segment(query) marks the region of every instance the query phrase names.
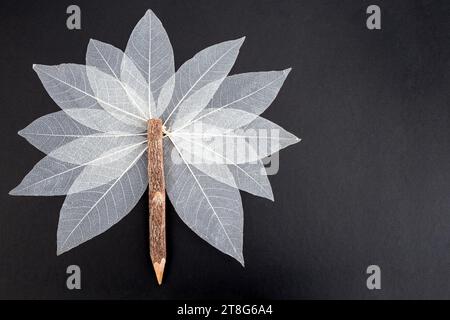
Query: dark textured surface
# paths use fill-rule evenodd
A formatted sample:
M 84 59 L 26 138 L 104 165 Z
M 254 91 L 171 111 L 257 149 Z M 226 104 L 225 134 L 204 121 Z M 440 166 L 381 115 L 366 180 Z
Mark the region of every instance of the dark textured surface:
M 373 299 L 398 298 L 450 298 L 450 4 L 446 1 L 376 1 L 382 8 L 382 31 L 368 31 L 365 26 L 367 1 L 217 1 L 80 1 L 82 12 L 82 31 L 68 31 L 65 26 L 67 1 L 2 1 L 0 7 L 1 72 L 0 117 L 1 152 L 0 227 L 0 298 L 148 298 L 157 299 L 180 298 L 350 298 Z M 205 47 L 226 40 L 248 36 L 232 73 L 294 67 L 277 99 L 263 115 L 304 139 L 281 153 L 279 174 L 271 178 L 276 202 L 272 202 L 243 193 L 245 220 L 244 250 L 246 268 L 209 246 L 184 225 L 169 204 L 167 209 L 168 259 L 163 287 L 157 286 L 148 254 L 148 201 L 144 197 L 130 214 L 110 230 L 60 257 L 56 257 L 56 228 L 63 197 L 9 197 L 8 193 L 43 155 L 15 133 L 40 116 L 58 110 L 43 88 L 31 67 L 33 63 L 56 64 L 67 62 L 83 63 L 89 38 L 99 39 L 124 49 L 131 30 L 148 8 L 152 8 L 163 22 L 172 42 L 177 66 Z M 365 285 L 365 269 L 370 264 L 378 264 L 382 271 L 382 291 L 368 291 Z M 82 291 L 70 291 L 65 288 L 66 266 L 78 264 L 82 271 Z

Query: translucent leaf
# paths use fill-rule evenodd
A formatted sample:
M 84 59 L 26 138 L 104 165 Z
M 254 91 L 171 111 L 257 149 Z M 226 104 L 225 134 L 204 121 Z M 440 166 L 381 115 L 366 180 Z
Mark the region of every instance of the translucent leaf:
M 145 80 L 138 69 L 134 64 L 131 59 L 124 55 L 122 60 L 121 73 L 121 82 L 123 82 L 125 90 L 129 97 L 132 102 L 139 107 L 141 114 L 146 119 L 150 119 L 151 113 L 151 109 L 154 109 L 154 105 L 155 103 L 153 95 L 147 94 L 147 90 L 148 86 Z
M 155 118 L 161 118 L 161 117 L 166 109 L 172 98 L 175 82 L 175 75 L 172 75 L 163 86 L 161 90 L 157 101 L 155 113 L 152 112 L 152 116 Z
M 191 164 L 204 173 L 220 182 L 224 183 L 232 187 L 237 188 L 236 184 L 234 180 L 233 176 L 227 166 L 222 163 L 217 163 L 210 161 L 206 161 L 200 157 L 198 157 L 201 151 L 201 149 L 205 147 L 202 144 L 196 153 L 195 145 L 185 144 L 186 140 L 181 137 L 177 137 L 171 136 L 170 138 L 173 143 L 177 145 L 179 151 L 182 155 L 185 162 Z M 192 148 L 185 147 L 187 146 L 192 147 Z
M 259 160 L 254 163 L 250 163 L 236 164 L 228 165 L 228 168 L 232 174 L 235 181 L 236 186 L 241 190 L 245 191 L 254 195 L 266 198 L 270 200 L 274 201 L 274 198 L 271 186 L 265 170 L 265 168 L 261 160 Z
M 225 109 L 229 109 L 242 110 L 254 115 L 247 123 L 263 112 L 273 101 L 277 95 L 291 69 L 287 69 L 282 71 L 256 72 L 233 75 L 226 78 L 208 105 L 208 112 L 201 113 L 194 121 L 199 120 L 220 123 L 220 115 L 218 111 Z M 188 125 L 192 122 L 186 122 L 184 126 Z
M 127 119 L 127 123 L 139 128 L 146 128 L 146 123 L 144 119 L 129 114 L 126 110 L 122 110 L 120 106 L 110 104 L 110 102 L 102 100 L 95 96 L 93 89 L 91 88 L 86 69 L 86 66 L 73 64 L 62 64 L 55 66 L 33 65 L 33 67 L 47 91 L 54 101 L 64 110 L 69 110 L 77 108 L 90 109 L 102 109 L 102 106 L 105 106 L 121 115 L 123 119 Z M 115 123 L 120 124 L 117 120 L 111 123 Z M 81 121 L 81 124 L 89 126 Z
M 142 144 L 146 142 L 146 137 L 142 136 L 123 134 L 113 135 L 101 133 L 99 134 L 95 134 L 79 138 L 68 143 L 56 149 L 49 153 L 49 156 L 62 161 L 75 164 L 82 164 L 93 160 L 108 151 L 124 147 Z
M 173 133 L 192 131 L 198 131 L 198 128 L 213 128 L 222 132 L 230 131 L 246 125 L 259 117 L 255 114 L 240 110 L 227 108 L 219 110 L 217 109 L 206 108 L 199 113 L 197 120 L 191 121 L 184 121 L 189 125 L 183 125 L 183 122 L 180 122 L 181 125 L 174 127 Z M 193 118 L 196 116 L 192 113 L 185 118 Z
M 90 135 L 99 132 L 82 125 L 75 121 L 64 112 L 61 111 L 53 113 L 38 118 L 25 128 L 18 133 L 31 144 L 43 152 L 48 153 L 69 142 L 81 137 Z
M 205 174 L 184 160 L 178 161 L 172 158 L 178 153 L 172 151 L 174 146 L 167 138 L 164 143 L 165 161 L 165 176 L 168 195 L 176 211 L 182 220 L 199 236 L 213 246 L 236 259 L 242 264 L 244 264 L 242 252 L 243 230 L 243 210 L 239 191 L 235 188 L 219 182 Z
M 33 68 L 38 75 L 45 88 L 54 101 L 63 109 L 80 108 L 85 108 L 89 109 L 94 108 L 101 108 L 98 104 L 93 92 L 89 85 L 87 77 L 85 65 L 67 64 L 62 64 L 54 66 L 38 65 L 33 65 Z
M 138 96 L 130 87 L 124 87 L 122 83 L 115 78 L 101 71 L 94 67 L 86 66 L 88 81 L 97 100 L 102 107 L 113 116 L 124 123 L 138 127 L 145 127 L 147 119 L 142 113 L 139 107 L 130 96 L 136 97 Z
M 67 196 L 61 210 L 57 234 L 57 255 L 61 254 L 98 235 L 105 231 L 124 217 L 136 204 L 146 189 L 148 184 L 146 155 L 144 154 L 139 159 L 124 170 L 120 176 L 106 184 L 97 188 L 73 194 Z
M 214 95 L 221 83 L 223 79 L 219 79 L 206 85 L 191 95 L 181 103 L 176 114 L 174 122 L 172 126 L 172 130 L 176 130 L 178 127 L 182 127 L 186 123 L 192 120 L 197 114 L 203 110 Z
M 258 160 L 271 155 L 293 144 L 300 142 L 301 140 L 278 125 L 260 116 L 246 126 L 236 130 L 232 133 L 238 137 L 243 134 L 249 143 L 256 152 Z
M 204 159 L 215 162 L 222 162 L 224 158 L 231 160 L 237 164 L 254 162 L 270 155 L 290 145 L 301 141 L 297 137 L 270 121 L 258 116 L 252 122 L 241 128 L 236 129 L 220 128 L 214 126 L 201 124 L 190 126 L 170 134 L 174 137 L 182 137 L 186 139 L 181 147 L 185 149 L 192 148 L 192 144 L 197 146 L 193 152 L 201 154 Z M 236 112 L 243 114 L 242 118 L 245 118 L 245 112 L 241 110 L 232 110 L 225 109 L 220 111 L 224 115 L 223 119 L 223 123 L 232 123 L 236 116 Z M 202 144 L 203 148 L 199 148 Z M 218 158 L 218 154 L 222 156 Z
M 86 165 L 80 174 L 69 189 L 68 194 L 71 194 L 80 192 L 98 187 L 107 183 L 121 175 L 126 168 L 138 158 L 141 157 L 147 148 L 146 144 L 141 144 L 136 146 L 122 156 L 117 157 L 113 157 L 112 161 L 96 161 Z
M 226 154 L 217 152 L 213 149 L 204 144 L 197 143 L 195 140 L 190 140 L 186 138 L 178 136 L 172 136 L 171 140 L 177 145 L 185 160 L 209 176 L 232 187 L 237 187 L 237 188 L 255 195 L 267 198 L 274 201 L 272 190 L 263 165 L 260 159 L 250 163 L 237 163 Z M 212 155 L 216 156 L 214 162 L 207 156 L 202 159 L 196 159 L 196 155 L 201 154 L 204 150 Z M 248 152 L 252 153 L 251 158 L 257 158 L 255 151 L 250 148 Z M 190 150 L 185 150 L 186 145 L 190 147 Z M 188 144 L 182 143 L 187 141 Z M 197 145 L 198 149 L 195 148 Z
M 97 162 L 103 165 L 116 161 L 130 153 L 135 146 L 127 146 L 115 149 L 107 152 L 95 159 L 81 164 L 74 164 L 63 162 L 48 156 L 39 161 L 29 173 L 25 177 L 19 185 L 10 192 L 11 195 L 47 196 L 64 195 L 68 193 L 75 180 L 84 168 Z
M 148 97 L 145 93 L 146 83 L 140 72 L 131 60 L 119 49 L 109 44 L 103 43 L 103 42 L 91 39 L 88 46 L 86 56 L 86 65 L 94 67 L 117 80 L 117 82 L 124 90 L 128 96 L 129 99 L 137 111 L 139 115 L 146 119 L 149 119 Z
M 239 49 L 245 38 L 241 38 L 236 40 L 228 41 L 209 47 L 203 50 L 182 65 L 175 75 L 175 87 L 172 99 L 163 115 L 164 123 L 167 127 L 171 126 L 173 122 L 172 116 L 175 116 L 181 104 L 190 96 L 209 83 L 223 79 L 230 71 L 238 55 Z
M 125 124 L 114 117 L 109 113 L 102 109 L 94 109 L 76 108 L 71 109 L 65 109 L 64 112 L 68 114 L 72 118 L 78 122 L 84 125 L 97 131 L 105 132 L 109 132 L 134 133 L 142 133 L 146 131 L 146 127 L 137 127 Z
M 11 195 L 42 196 L 50 196 L 65 195 L 68 191 L 75 180 L 82 170 L 84 166 L 66 163 L 50 157 L 46 156 L 34 166 L 32 170 L 27 174 L 19 185 L 8 193 Z
M 155 118 L 160 115 L 167 104 L 163 105 L 167 100 L 167 96 L 171 97 L 174 86 L 174 81 L 168 81 L 174 73 L 174 63 L 173 50 L 166 32 L 161 22 L 151 10 L 148 10 L 142 19 L 136 25 L 129 39 L 125 52 L 127 56 L 131 58 L 138 68 L 146 80 L 148 86 L 145 92 L 149 96 L 148 101 L 156 101 L 163 103 L 159 107 L 157 112 L 154 103 L 151 103 L 150 118 Z M 162 88 L 166 83 L 165 96 L 162 100 L 159 99 Z
M 137 141 L 143 141 L 145 138 L 145 134 L 126 133 L 118 132 L 99 133 L 98 131 L 86 127 L 75 121 L 63 111 L 49 114 L 37 119 L 23 130 L 19 131 L 19 135 L 23 136 L 29 142 L 44 153 L 49 153 L 68 143 L 80 138 L 93 140 L 88 145 L 92 146 L 92 142 L 101 144 L 104 139 L 114 143 L 114 139 L 118 138 L 118 145 L 124 144 L 123 138 L 130 137 L 130 143 Z M 56 157 L 63 161 L 68 161 L 65 157 Z M 88 115 L 93 111 L 89 109 L 86 111 Z M 73 143 L 79 146 L 79 142 Z M 97 151 L 105 148 L 100 147 Z M 75 109 L 81 111 L 86 109 Z M 105 111 L 95 110 L 103 113 Z M 76 149 L 74 152 L 78 152 Z
M 224 108 L 237 109 L 253 113 L 259 115 L 273 102 L 283 84 L 291 70 L 291 68 L 280 71 L 256 72 L 245 73 L 228 76 L 224 81 L 214 97 L 207 107 L 209 108 L 220 109 Z

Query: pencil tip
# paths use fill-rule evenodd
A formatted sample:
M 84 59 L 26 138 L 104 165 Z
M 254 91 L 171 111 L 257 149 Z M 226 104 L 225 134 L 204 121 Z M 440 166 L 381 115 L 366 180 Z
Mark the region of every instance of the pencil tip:
M 162 258 L 160 262 L 154 262 L 153 265 L 157 280 L 159 285 L 161 285 L 165 266 L 166 260 L 165 258 Z

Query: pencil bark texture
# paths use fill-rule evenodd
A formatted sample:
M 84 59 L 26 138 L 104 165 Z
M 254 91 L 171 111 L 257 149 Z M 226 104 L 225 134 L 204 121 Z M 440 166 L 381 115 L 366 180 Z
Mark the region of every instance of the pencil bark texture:
M 161 119 L 150 119 L 148 122 L 148 166 L 149 188 L 149 213 L 150 255 L 157 279 L 159 284 L 161 284 L 166 260 L 165 205 L 165 186 L 163 160 L 163 147 L 162 140 L 163 136 L 162 123 Z

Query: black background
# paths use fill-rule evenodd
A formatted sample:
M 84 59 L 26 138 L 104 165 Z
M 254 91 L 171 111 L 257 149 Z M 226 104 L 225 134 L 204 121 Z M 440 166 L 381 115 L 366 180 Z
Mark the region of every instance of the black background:
M 446 1 L 220 1 L 216 0 L 186 1 L 2 1 L 0 8 L 0 138 L 1 143 L 0 226 L 0 298 L 38 298 L 69 299 L 112 298 L 191 299 L 204 298 L 327 299 L 450 298 L 450 3 Z M 127 217 L 108 231 L 60 257 L 56 257 L 56 230 L 63 197 L 10 197 L 8 193 L 43 155 L 15 133 L 38 117 L 58 110 L 31 68 L 32 64 L 84 63 L 84 55 L 89 39 L 94 38 L 124 49 L 132 29 L 150 7 L 162 21 L 174 47 L 176 67 L 206 46 L 247 35 L 232 73 L 293 68 L 278 97 L 264 115 L 304 140 L 280 153 L 280 172 L 271 178 L 276 202 L 243 194 L 245 221 L 244 244 L 245 268 L 207 244 L 187 228 L 168 205 L 168 262 L 163 286 L 157 286 L 148 255 L 147 201 L 144 197 Z M 382 8 L 382 31 L 369 31 L 366 27 L 366 7 L 376 3 Z M 366 287 L 366 267 L 371 264 L 380 265 L 382 272 L 382 290 L 369 291 Z M 82 30 L 71 31 L 66 28 L 66 7 L 71 4 L 80 5 L 82 13 Z M 78 264 L 82 271 L 82 290 L 66 290 L 66 266 Z

